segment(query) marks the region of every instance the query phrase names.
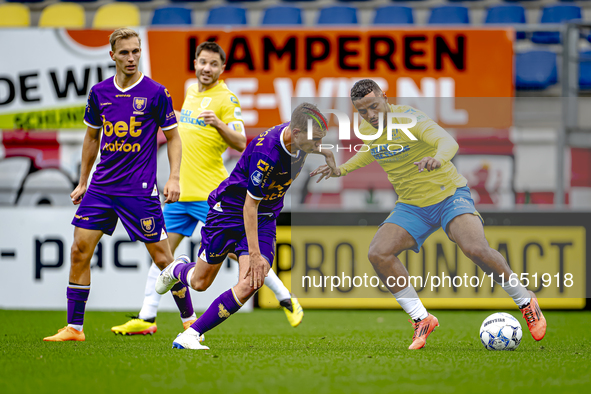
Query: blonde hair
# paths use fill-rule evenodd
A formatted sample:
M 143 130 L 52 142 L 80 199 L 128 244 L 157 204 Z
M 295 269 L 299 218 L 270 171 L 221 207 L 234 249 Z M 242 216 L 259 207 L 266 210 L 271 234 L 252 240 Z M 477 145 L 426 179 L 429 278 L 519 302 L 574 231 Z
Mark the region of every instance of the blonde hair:
M 116 30 L 109 36 L 109 38 L 112 51 L 114 51 L 117 40 L 132 38 L 137 36 L 138 40 L 141 48 L 141 38 L 140 38 L 138 33 L 135 31 L 129 28 L 120 28 Z

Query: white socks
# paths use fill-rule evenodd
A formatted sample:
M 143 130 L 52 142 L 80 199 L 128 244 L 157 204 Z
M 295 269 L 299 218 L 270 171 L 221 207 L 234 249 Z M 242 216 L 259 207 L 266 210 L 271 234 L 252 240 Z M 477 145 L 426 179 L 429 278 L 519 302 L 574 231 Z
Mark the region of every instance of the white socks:
M 282 301 L 291 298 L 291 295 L 289 291 L 282 282 L 272 268 L 268 271 L 268 275 L 265 279 L 264 284 L 270 288 L 274 293 L 278 301 Z
M 505 282 L 505 286 L 500 286 L 507 292 L 509 296 L 511 296 L 516 304 L 520 308 L 531 301 L 531 297 L 526 288 L 520 283 L 516 286 L 510 286 L 509 282 Z
M 83 325 L 80 325 L 68 324 L 68 326 L 73 328 L 80 332 L 83 330 Z
M 190 317 L 186 318 L 181 317 L 182 322 L 185 323 L 189 321 L 196 320 L 196 315 L 194 312 Z
M 157 314 L 157 310 L 162 296 L 155 291 L 155 284 L 157 279 L 160 274 L 161 270 L 157 267 L 155 263 L 152 263 L 149 270 L 145 290 L 145 295 L 143 304 L 142 308 L 139 313 L 139 318 L 144 320 L 149 319 L 155 318 Z
M 426 318 L 428 314 L 420 299 L 419 299 L 415 289 L 411 285 L 405 289 L 393 294 L 397 301 L 399 303 L 406 313 L 408 313 L 413 320 L 422 319 Z

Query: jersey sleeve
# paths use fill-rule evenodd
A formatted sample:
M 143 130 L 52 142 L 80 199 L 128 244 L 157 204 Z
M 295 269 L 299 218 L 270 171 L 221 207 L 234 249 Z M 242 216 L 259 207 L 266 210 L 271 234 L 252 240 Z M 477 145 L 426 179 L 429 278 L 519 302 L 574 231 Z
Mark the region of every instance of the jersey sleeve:
M 456 153 L 459 147 L 458 143 L 453 138 L 449 133 L 435 122 L 420 111 L 416 111 L 418 115 L 417 118 L 417 124 L 410 131 L 420 140 L 435 148 L 436 152 L 434 158 L 441 162 L 442 165 L 450 161 Z
M 159 91 L 156 102 L 155 113 L 156 121 L 163 131 L 166 131 L 172 129 L 177 126 L 177 122 L 174 110 L 171 96 L 167 89 L 163 87 Z
M 91 89 L 87 101 L 84 118 L 84 123 L 89 127 L 96 129 L 101 129 L 103 122 L 100 114 L 97 97 L 96 96 L 95 91 Z
M 277 162 L 277 160 L 261 152 L 252 152 L 249 163 L 249 174 L 247 192 L 254 200 L 262 200 L 266 195 L 264 191 L 264 186 L 267 182 Z
M 356 169 L 364 167 L 372 163 L 375 159 L 373 155 L 372 155 L 370 151 L 359 151 L 345 163 L 339 166 L 341 173 L 341 177 L 352 171 Z
M 234 94 L 229 94 L 224 100 L 222 107 L 221 115 L 220 120 L 226 124 L 235 131 L 245 135 L 245 129 L 241 113 L 241 109 L 239 101 Z

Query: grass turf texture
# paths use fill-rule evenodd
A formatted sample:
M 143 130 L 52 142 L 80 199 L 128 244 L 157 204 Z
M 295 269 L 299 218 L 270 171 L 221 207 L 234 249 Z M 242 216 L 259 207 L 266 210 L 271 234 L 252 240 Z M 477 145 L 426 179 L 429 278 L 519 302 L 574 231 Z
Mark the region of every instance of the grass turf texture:
M 549 328 L 545 339 L 538 343 L 531 338 L 524 321 L 517 311 L 510 311 L 522 324 L 524 339 L 515 352 L 486 351 L 478 339 L 479 326 L 492 311 L 434 311 L 441 325 L 430 337 L 424 350 L 408 351 L 413 329 L 402 311 L 307 311 L 302 324 L 296 330 L 289 326 L 282 311 L 256 311 L 252 313 L 238 314 L 206 335 L 206 344 L 211 347 L 210 351 L 171 350 L 172 339 L 183 329 L 176 313 L 162 313 L 157 317 L 158 331 L 154 336 L 114 336 L 109 327 L 126 322 L 125 313 L 88 312 L 85 323 L 86 342 L 46 343 L 41 340 L 65 325 L 66 312 L 0 311 L 0 393 L 101 392 L 205 392 L 241 393 L 246 392 L 292 393 L 405 392 L 472 393 L 500 392 L 506 393 L 543 392 L 586 392 L 590 383 L 591 341 L 588 334 L 591 312 L 546 312 Z

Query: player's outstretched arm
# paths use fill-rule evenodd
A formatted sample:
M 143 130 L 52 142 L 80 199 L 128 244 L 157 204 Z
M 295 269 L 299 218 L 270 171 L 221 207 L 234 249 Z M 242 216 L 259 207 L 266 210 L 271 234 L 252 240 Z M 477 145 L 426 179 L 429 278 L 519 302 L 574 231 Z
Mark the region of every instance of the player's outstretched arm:
M 335 160 L 334 155 L 330 150 L 322 150 L 312 153 L 317 153 L 325 156 L 326 164 L 318 167 L 318 168 L 310 173 L 310 176 L 320 175 L 317 181 L 318 184 L 322 179 L 327 179 L 331 177 L 341 177 L 341 172 L 337 165 Z
M 167 140 L 167 147 L 170 169 L 170 175 L 163 191 L 163 193 L 166 198 L 164 203 L 172 203 L 178 201 L 180 194 L 180 187 L 179 183 L 180 175 L 180 168 L 182 153 L 182 144 L 180 136 L 178 133 L 178 128 L 176 127 L 163 132 Z
M 261 200 L 257 200 L 253 198 L 247 193 L 243 210 L 245 229 L 248 244 L 249 254 L 249 267 L 244 277 L 245 278 L 250 277 L 250 284 L 255 290 L 261 288 L 264 282 L 264 277 L 266 277 L 270 267 L 267 261 L 261 256 L 258 238 L 258 206 Z
M 217 117 L 214 111 L 206 110 L 202 112 L 197 116 L 202 118 L 206 124 L 211 125 L 216 128 L 219 133 L 228 145 L 232 148 L 242 153 L 246 147 L 246 136 L 236 131 L 231 128 Z
M 87 185 L 90 172 L 98 154 L 100 143 L 100 128 L 87 127 L 87 129 L 83 144 L 80 176 L 78 185 L 70 195 L 74 205 L 79 205 L 87 189 Z

